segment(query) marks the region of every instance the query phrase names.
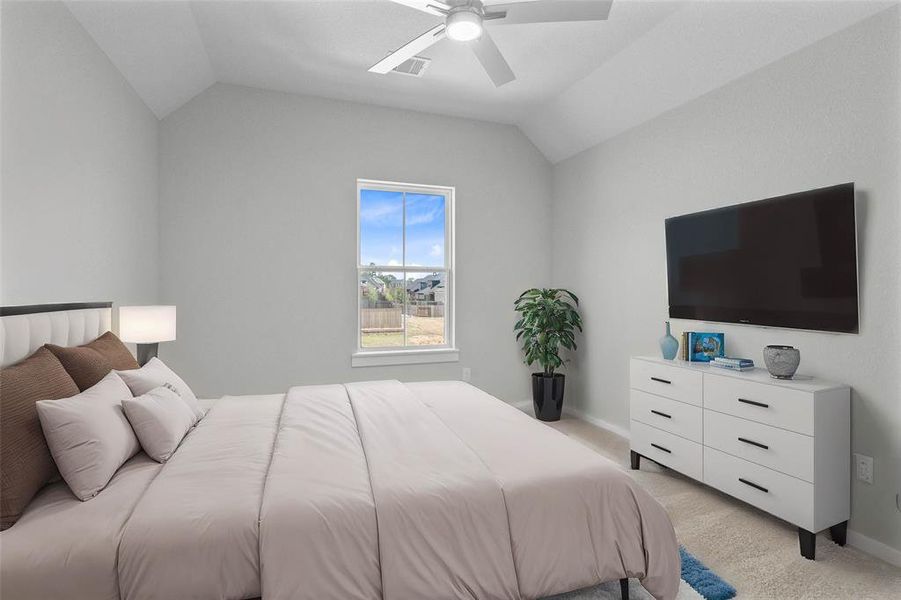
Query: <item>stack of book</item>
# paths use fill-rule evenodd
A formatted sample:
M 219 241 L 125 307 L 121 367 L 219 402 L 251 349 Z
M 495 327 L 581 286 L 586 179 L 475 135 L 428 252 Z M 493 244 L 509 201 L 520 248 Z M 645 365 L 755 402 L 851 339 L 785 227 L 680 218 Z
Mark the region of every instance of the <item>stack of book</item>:
M 744 358 L 722 357 L 716 357 L 710 362 L 713 366 L 736 371 L 745 371 L 754 369 L 754 364 L 753 360 Z

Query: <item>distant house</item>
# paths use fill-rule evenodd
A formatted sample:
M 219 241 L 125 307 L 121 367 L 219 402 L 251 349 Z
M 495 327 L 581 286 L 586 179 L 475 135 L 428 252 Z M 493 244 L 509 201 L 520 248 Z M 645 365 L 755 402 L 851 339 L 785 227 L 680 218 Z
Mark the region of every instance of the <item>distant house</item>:
M 381 277 L 372 273 L 367 273 L 362 276 L 360 283 L 360 291 L 361 297 L 365 298 L 368 297 L 370 290 L 374 290 L 381 296 L 383 297 L 388 285 Z
M 420 278 L 408 281 L 406 287 L 409 299 L 412 301 L 445 303 L 446 298 L 445 273 L 434 273 Z

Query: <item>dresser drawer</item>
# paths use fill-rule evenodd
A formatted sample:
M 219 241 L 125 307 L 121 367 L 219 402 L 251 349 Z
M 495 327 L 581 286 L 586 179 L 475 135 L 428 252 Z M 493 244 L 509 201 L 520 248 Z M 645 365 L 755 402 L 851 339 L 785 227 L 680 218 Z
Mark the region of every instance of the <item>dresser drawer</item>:
M 688 369 L 642 360 L 632 359 L 630 369 L 631 380 L 630 387 L 695 405 L 701 406 L 702 394 L 702 374 Z
M 703 402 L 705 408 L 808 435 L 814 435 L 814 397 L 812 393 L 761 383 L 744 380 L 739 378 L 706 374 L 704 383 Z
M 709 447 L 704 447 L 704 483 L 794 524 L 812 531 L 816 531 L 814 524 L 814 488 L 812 484 L 747 461 L 729 455 Z
M 705 409 L 703 417 L 704 423 L 704 444 L 732 455 L 812 483 L 814 482 L 814 438 L 812 437 Z
M 701 480 L 702 476 L 702 449 L 701 445 L 665 431 L 647 425 L 638 421 L 631 420 L 631 449 L 654 461 L 667 466 L 694 479 Z
M 631 419 L 653 426 L 699 443 L 702 441 L 702 411 L 700 407 L 634 389 L 630 393 L 630 403 Z

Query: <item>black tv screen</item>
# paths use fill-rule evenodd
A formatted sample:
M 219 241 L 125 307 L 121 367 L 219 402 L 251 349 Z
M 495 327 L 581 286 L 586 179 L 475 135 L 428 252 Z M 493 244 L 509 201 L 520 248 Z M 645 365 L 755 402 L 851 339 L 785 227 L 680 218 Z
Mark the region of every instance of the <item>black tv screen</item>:
M 665 223 L 666 237 L 669 308 L 670 318 L 677 318 L 829 331 L 857 333 L 859 325 L 854 183 L 834 186 L 670 218 Z

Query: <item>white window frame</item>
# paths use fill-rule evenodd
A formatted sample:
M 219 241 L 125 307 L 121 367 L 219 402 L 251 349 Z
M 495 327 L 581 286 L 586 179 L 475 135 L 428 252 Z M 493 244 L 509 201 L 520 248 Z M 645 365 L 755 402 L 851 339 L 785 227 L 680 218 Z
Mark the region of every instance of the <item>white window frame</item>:
M 356 193 L 356 264 L 355 268 L 357 305 L 355 350 L 352 354 L 352 366 L 357 367 L 452 362 L 459 361 L 459 351 L 455 345 L 455 266 L 454 243 L 455 219 L 455 187 L 404 183 L 364 179 L 358 179 Z M 402 272 L 406 281 L 406 272 L 422 273 L 439 272 L 445 273 L 446 298 L 445 303 L 445 344 L 432 346 L 392 348 L 363 348 L 362 343 L 361 320 L 361 295 L 359 291 L 360 274 L 364 271 Z M 390 265 L 361 265 L 360 214 L 360 198 L 362 189 L 370 189 L 393 192 L 441 195 L 445 197 L 445 264 L 413 267 Z M 405 259 L 406 223 L 404 218 L 403 229 L 404 246 L 403 255 Z

